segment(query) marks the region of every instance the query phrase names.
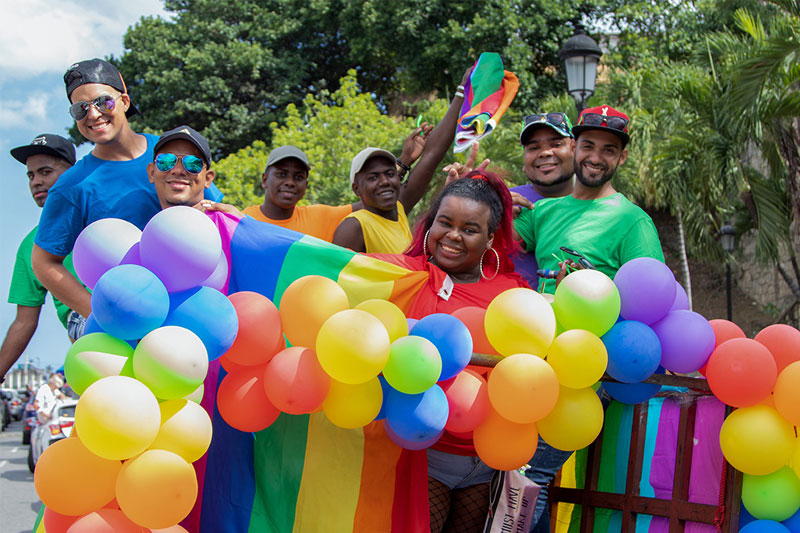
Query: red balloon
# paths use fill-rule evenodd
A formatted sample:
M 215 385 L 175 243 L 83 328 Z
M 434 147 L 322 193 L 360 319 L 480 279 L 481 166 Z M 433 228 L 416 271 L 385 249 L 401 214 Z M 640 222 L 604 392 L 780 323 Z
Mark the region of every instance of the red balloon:
M 762 344 L 750 339 L 735 338 L 724 342 L 714 350 L 708 361 L 707 378 L 710 389 L 720 401 L 735 407 L 748 407 L 761 403 L 770 395 L 776 382 L 778 374 L 777 367 L 771 353 Z
M 477 372 L 469 368 L 464 370 L 449 380 L 439 383 L 447 396 L 449 407 L 449 416 L 445 428 L 448 432 L 457 433 L 464 433 L 472 431 L 481 424 L 489 414 L 490 406 L 487 381 Z
M 277 308 L 267 297 L 254 292 L 245 291 L 231 294 L 229 298 L 235 308 L 239 322 L 239 328 L 235 341 L 231 347 L 224 355 L 228 361 L 241 365 L 252 366 L 267 363 L 283 346 L 283 335 L 280 315 Z
M 217 392 L 217 405 L 221 416 L 229 425 L 242 431 L 251 432 L 261 431 L 272 424 L 281 412 L 268 400 L 263 385 L 264 365 L 244 367 L 235 370 L 224 377 Z
M 746 336 L 739 326 L 732 322 L 724 319 L 714 319 L 708 321 L 714 331 L 715 335 L 715 349 L 721 344 L 726 341 L 735 338 L 746 338 Z M 706 376 L 707 364 L 698 370 L 704 376 Z
M 464 307 L 452 312 L 452 315 L 462 321 L 467 327 L 471 334 L 473 342 L 473 351 L 476 353 L 499 355 L 496 349 L 491 345 L 486 334 L 484 326 L 484 318 L 486 313 L 486 309 L 473 306 Z
M 754 340 L 764 345 L 771 353 L 775 360 L 779 374 L 785 368 L 792 363 L 800 360 L 800 331 L 793 327 L 785 324 L 774 324 L 763 329 L 755 336 Z
M 264 386 L 266 395 L 275 407 L 289 414 L 304 414 L 312 412 L 321 406 L 327 395 L 330 388 L 331 380 L 330 376 L 324 371 L 317 358 L 316 352 L 312 349 L 300 347 L 291 347 L 277 353 L 267 365 L 264 374 Z
M 72 524 L 81 517 L 77 516 L 66 515 L 58 513 L 47 507 L 45 507 L 42 520 L 47 533 L 65 533 Z

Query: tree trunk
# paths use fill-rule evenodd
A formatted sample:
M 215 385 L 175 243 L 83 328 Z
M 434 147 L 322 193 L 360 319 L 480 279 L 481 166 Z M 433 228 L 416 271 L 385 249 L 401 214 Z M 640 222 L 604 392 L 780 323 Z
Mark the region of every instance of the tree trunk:
M 677 210 L 678 233 L 681 268 L 684 287 L 687 293 L 689 305 L 689 309 L 692 310 L 693 306 L 692 301 L 692 293 L 690 272 L 688 263 L 688 259 L 686 251 L 686 245 L 683 222 L 682 221 L 682 211 L 679 203 L 676 202 Z

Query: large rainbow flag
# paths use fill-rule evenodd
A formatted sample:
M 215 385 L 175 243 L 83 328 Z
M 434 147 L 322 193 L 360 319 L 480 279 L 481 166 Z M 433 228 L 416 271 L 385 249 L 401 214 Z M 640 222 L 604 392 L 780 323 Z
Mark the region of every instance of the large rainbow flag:
M 217 363 L 210 368 L 203 404 L 212 416 L 215 433 L 206 458 L 196 463 L 201 488 L 196 508 L 183 524 L 189 531 L 226 532 L 328 532 L 339 531 L 402 532 L 429 531 L 426 453 L 403 450 L 387 438 L 380 421 L 358 430 L 345 430 L 332 425 L 322 413 L 299 416 L 282 414 L 272 426 L 253 435 L 230 428 L 215 409 L 215 389 L 225 372 Z M 265 295 L 278 304 L 287 285 L 304 275 L 317 274 L 336 280 L 346 291 L 352 305 L 371 298 L 385 298 L 407 310 L 416 292 L 428 281 L 428 273 L 412 271 L 371 258 L 302 234 L 245 217 L 241 219 L 221 213 L 210 214 L 219 229 L 230 266 L 228 292 L 253 291 Z

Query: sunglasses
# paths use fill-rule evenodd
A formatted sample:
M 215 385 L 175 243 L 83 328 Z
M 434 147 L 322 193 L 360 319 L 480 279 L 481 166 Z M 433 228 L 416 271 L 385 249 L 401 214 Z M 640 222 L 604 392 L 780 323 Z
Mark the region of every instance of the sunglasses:
M 606 126 L 609 128 L 624 132 L 627 132 L 627 128 L 629 123 L 627 119 L 615 116 L 606 116 L 596 113 L 586 113 L 581 116 L 578 125 L 601 127 L 605 121 Z
M 571 135 L 572 124 L 566 114 L 559 112 L 551 112 L 553 113 L 539 114 L 534 114 L 523 117 L 523 130 L 530 125 L 539 123 L 548 124 L 555 127 L 561 131 L 565 132 L 567 135 Z
M 69 113 L 75 121 L 80 121 L 84 119 L 88 113 L 90 106 L 94 106 L 99 113 L 109 113 L 113 112 L 116 106 L 116 101 L 121 95 L 116 98 L 108 95 L 102 95 L 89 102 L 83 101 L 72 104 L 69 108 Z
M 155 164 L 157 169 L 164 172 L 172 170 L 176 165 L 179 160 L 186 171 L 192 174 L 199 174 L 202 170 L 204 166 L 204 161 L 202 158 L 192 155 L 186 155 L 180 156 L 170 153 L 159 153 L 155 159 Z
M 578 262 L 583 268 L 596 270 L 595 265 L 590 261 L 582 254 L 565 246 L 561 246 L 560 249 L 561 251 L 578 259 Z

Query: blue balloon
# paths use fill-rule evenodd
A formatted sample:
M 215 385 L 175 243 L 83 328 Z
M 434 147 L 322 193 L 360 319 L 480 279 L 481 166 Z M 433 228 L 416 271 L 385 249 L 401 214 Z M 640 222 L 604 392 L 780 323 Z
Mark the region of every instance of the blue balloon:
M 789 518 L 783 521 L 782 523 L 785 527 L 789 529 L 791 533 L 800 533 L 800 510 Z M 742 524 L 740 518 L 740 527 Z
M 234 306 L 226 296 L 217 290 L 210 287 L 203 286 L 185 291 L 170 294 L 170 310 L 164 324 L 183 327 L 195 333 L 203 342 L 208 353 L 209 360 L 213 361 L 225 353 L 233 343 L 236 337 L 239 325 L 237 316 Z
M 434 385 L 422 394 L 409 395 L 391 389 L 385 399 L 385 405 L 386 419 L 384 423 L 389 425 L 396 435 L 406 441 L 421 443 L 431 439 L 443 430 L 449 415 L 449 405 L 444 391 L 438 385 Z
M 386 380 L 382 375 L 379 375 L 378 378 L 382 388 L 382 403 L 381 408 L 378 414 L 374 420 L 381 420 L 386 418 L 386 399 L 391 390 L 393 390 Z
M 84 326 L 84 330 L 83 335 L 87 335 L 91 333 L 107 333 L 100 326 L 97 322 L 98 321 L 94 318 L 94 314 L 90 314 L 86 320 L 86 322 Z
M 444 429 L 438 433 L 433 437 L 425 441 L 410 441 L 402 438 L 395 433 L 388 424 L 384 424 L 384 429 L 387 435 L 394 443 L 403 448 L 411 450 L 420 450 L 428 448 L 434 444 L 440 439 L 444 432 Z
M 628 404 L 634 404 L 646 402 L 660 391 L 661 386 L 657 384 L 641 383 L 622 383 L 604 382 L 603 386 L 607 391 L 611 397 L 620 402 Z M 656 370 L 655 374 L 665 374 L 664 369 L 660 367 Z
M 756 520 L 747 524 L 747 525 L 740 529 L 740 533 L 791 533 L 790 530 L 779 522 L 768 520 Z
M 109 334 L 120 339 L 140 339 L 163 324 L 169 311 L 169 296 L 163 283 L 150 270 L 138 265 L 120 265 L 109 270 L 100 277 L 93 290 L 91 298 L 92 313 L 100 328 Z
M 641 322 L 632 320 L 626 320 L 615 324 L 602 338 L 608 354 L 608 362 L 607 371 L 610 376 L 619 381 L 626 383 L 637 383 L 653 374 L 658 367 L 661 359 L 661 345 L 658 337 L 652 328 Z
M 758 520 L 750 514 L 747 510 L 744 505 L 740 505 L 739 522 L 738 526 L 740 530 L 746 525 L 753 521 Z
M 436 313 L 423 318 L 416 323 L 408 334 L 423 337 L 431 341 L 439 351 L 442 361 L 442 369 L 438 381 L 443 381 L 454 377 L 468 365 L 472 356 L 473 348 L 472 337 L 467 327 L 457 318 L 451 315 L 440 313 Z

